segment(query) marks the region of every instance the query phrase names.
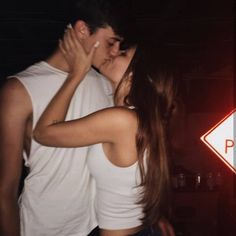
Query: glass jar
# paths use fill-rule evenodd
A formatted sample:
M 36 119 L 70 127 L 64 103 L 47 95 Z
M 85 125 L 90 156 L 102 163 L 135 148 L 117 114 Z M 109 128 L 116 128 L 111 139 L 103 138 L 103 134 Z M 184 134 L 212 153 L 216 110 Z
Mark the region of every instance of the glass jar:
M 202 179 L 201 178 L 201 174 L 199 173 L 197 173 L 195 177 L 195 189 L 199 189 L 201 187 L 201 183 Z

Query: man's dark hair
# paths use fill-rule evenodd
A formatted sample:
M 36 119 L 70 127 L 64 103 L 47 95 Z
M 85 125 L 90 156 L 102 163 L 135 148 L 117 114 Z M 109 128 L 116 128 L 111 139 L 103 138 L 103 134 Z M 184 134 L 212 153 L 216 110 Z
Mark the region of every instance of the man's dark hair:
M 96 32 L 97 28 L 104 28 L 108 26 L 112 27 L 115 33 L 126 40 L 124 45 L 128 48 L 130 46 L 134 44 L 133 40 L 134 36 L 131 32 L 135 33 L 136 25 L 135 13 L 134 6 L 134 0 L 73 0 L 69 2 L 70 6 L 69 7 L 69 22 L 73 25 L 77 20 L 82 20 L 86 23 L 89 28 L 91 34 Z

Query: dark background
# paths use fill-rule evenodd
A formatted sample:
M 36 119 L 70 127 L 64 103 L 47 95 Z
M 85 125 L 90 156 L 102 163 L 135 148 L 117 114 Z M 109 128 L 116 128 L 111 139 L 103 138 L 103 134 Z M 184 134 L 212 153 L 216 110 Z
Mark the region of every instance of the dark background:
M 179 85 L 182 96 L 181 110 L 176 131 L 178 138 L 178 145 L 173 156 L 174 162 L 173 177 L 183 172 L 190 180 L 198 171 L 203 176 L 203 180 L 210 171 L 214 174 L 221 172 L 223 179 L 223 186 L 213 192 L 203 188 L 200 192 L 195 192 L 190 187 L 181 192 L 177 190 L 174 196 L 177 211 L 174 222 L 178 236 L 215 236 L 219 235 L 230 236 L 236 235 L 236 186 L 235 175 L 200 141 L 200 137 L 235 107 L 234 50 L 234 27 L 233 0 L 181 0 L 147 1 L 135 1 L 135 6 L 132 10 L 136 12 L 137 18 L 143 39 L 149 40 L 153 36 L 161 36 L 164 40 L 165 46 L 174 52 L 176 61 L 183 73 Z M 67 6 L 69 1 L 57 0 L 51 1 L 5 0 L 0 2 L 0 83 L 4 82 L 6 76 L 21 70 L 35 62 L 43 59 L 49 55 L 57 45 L 67 23 L 65 19 Z M 187 207 L 184 203 L 188 202 Z
M 232 67 L 233 47 L 233 6 L 231 0 L 200 0 L 196 1 L 178 0 L 174 0 L 158 1 L 150 0 L 148 1 L 135 1 L 135 9 L 133 9 L 137 14 L 137 18 L 142 28 L 143 36 L 148 38 L 151 35 L 157 35 L 161 34 L 168 46 L 179 51 L 179 61 L 182 61 L 183 67 L 190 71 L 194 68 L 194 78 L 198 76 L 195 72 L 207 74 L 218 72 L 223 69 L 226 74 L 228 79 L 232 71 Z M 1 49 L 0 61 L 1 65 L 0 76 L 4 76 L 8 74 L 19 70 L 35 61 L 45 58 L 52 50 L 56 45 L 64 30 L 66 23 L 65 19 L 66 13 L 66 8 L 70 1 L 60 0 L 45 0 L 37 1 L 23 0 L 19 1 L 15 0 L 4 0 L 0 5 L 0 26 L 1 30 L 0 39 L 0 51 Z
M 223 111 L 227 112 L 232 105 L 233 97 L 232 85 L 233 75 L 233 46 L 234 42 L 233 33 L 233 1 L 229 0 L 201 0 L 197 1 L 177 0 L 156 1 L 150 0 L 148 1 L 135 1 L 135 9 L 133 9 L 136 13 L 143 37 L 150 38 L 154 35 L 158 37 L 160 35 L 164 40 L 167 47 L 176 52 L 176 63 L 178 63 L 185 73 L 183 77 L 185 81 L 183 85 L 189 95 L 188 99 L 187 110 L 210 111 Z M 48 56 L 56 46 L 62 34 L 67 23 L 65 19 L 66 11 L 69 1 L 59 0 L 48 0 L 34 1 L 24 0 L 20 1 L 12 0 L 4 0 L 0 5 L 0 82 L 7 76 L 23 69 L 29 65 Z M 216 101 L 215 94 L 220 94 L 221 99 Z M 201 91 L 201 96 L 198 95 L 199 91 Z M 225 95 L 224 91 L 228 91 Z M 197 103 L 195 98 L 198 98 Z

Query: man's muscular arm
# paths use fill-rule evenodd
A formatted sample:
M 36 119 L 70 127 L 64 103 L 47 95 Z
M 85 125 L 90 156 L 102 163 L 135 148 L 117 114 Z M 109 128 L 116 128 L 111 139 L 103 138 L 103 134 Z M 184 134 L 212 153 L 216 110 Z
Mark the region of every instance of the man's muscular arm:
M 25 128 L 27 119 L 31 113 L 31 104 L 29 96 L 21 83 L 16 79 L 9 79 L 0 91 L 0 236 L 20 236 L 20 231 L 19 214 L 17 201 L 18 199 L 18 191 L 22 168 L 22 154 L 24 139 Z

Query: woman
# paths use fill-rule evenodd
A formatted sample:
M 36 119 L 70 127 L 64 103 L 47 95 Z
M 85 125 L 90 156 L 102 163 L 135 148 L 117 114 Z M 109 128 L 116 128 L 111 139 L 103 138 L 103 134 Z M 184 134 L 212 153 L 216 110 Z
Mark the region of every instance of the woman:
M 129 50 L 112 61 L 107 61 L 99 68 L 102 73 L 112 79 L 115 93 L 114 99 L 115 107 L 104 109 L 77 120 L 65 121 L 65 116 L 72 97 L 75 90 L 80 83 L 91 66 L 91 60 L 98 44 L 94 45 L 89 54 L 86 54 L 78 41 L 72 29 L 68 29 L 64 37 L 64 41 L 59 43 L 61 50 L 70 66 L 70 72 L 66 81 L 50 103 L 38 122 L 34 132 L 34 138 L 43 145 L 63 147 L 79 147 L 91 145 L 88 161 L 88 166 L 96 181 L 97 190 L 96 195 L 96 208 L 99 227 L 101 236 L 150 235 L 161 235 L 157 223 L 162 216 L 167 216 L 169 209 L 169 175 L 166 138 L 167 134 L 167 124 L 171 112 L 173 101 L 172 77 L 156 63 L 153 63 L 151 55 L 158 56 L 151 51 L 146 49 L 144 45 Z

